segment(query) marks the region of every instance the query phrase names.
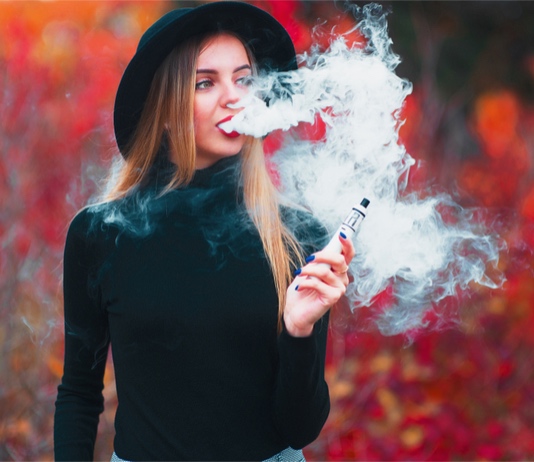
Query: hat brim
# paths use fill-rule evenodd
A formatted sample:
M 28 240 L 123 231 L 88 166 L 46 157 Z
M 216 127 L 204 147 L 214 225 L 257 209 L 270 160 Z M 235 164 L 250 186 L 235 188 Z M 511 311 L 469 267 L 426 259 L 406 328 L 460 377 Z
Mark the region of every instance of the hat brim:
M 282 71 L 297 69 L 294 46 L 290 37 L 282 25 L 268 13 L 250 4 L 240 2 L 222 1 L 202 5 L 196 8 L 175 10 L 168 13 L 152 26 L 145 34 L 150 35 L 145 42 L 141 41 L 136 53 L 126 68 L 118 88 L 114 110 L 114 127 L 117 144 L 123 156 L 137 126 L 154 76 L 159 66 L 175 46 L 190 37 L 200 34 L 218 31 L 230 31 L 242 38 L 252 52 L 260 69 Z

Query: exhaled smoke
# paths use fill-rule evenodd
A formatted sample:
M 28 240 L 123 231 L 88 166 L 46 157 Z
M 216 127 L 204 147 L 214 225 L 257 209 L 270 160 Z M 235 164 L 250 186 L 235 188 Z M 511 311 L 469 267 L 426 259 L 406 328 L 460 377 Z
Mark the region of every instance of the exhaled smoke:
M 473 216 L 473 211 L 463 209 L 446 195 L 426 197 L 406 191 L 410 168 L 415 162 L 399 141 L 398 132 L 401 122 L 399 113 L 405 99 L 412 89 L 411 84 L 394 73 L 400 58 L 391 51 L 385 18 L 377 5 L 367 5 L 361 12 L 364 18 L 357 27 L 367 40 L 366 45 L 349 47 L 342 36 L 337 38 L 326 52 L 301 56 L 302 65 L 298 71 L 259 76 L 246 99 L 239 103 L 244 109 L 224 128 L 262 137 L 274 129 L 287 129 L 301 122 L 313 122 L 318 114 L 327 126 L 326 136 L 320 142 L 290 141 L 273 159 L 278 167 L 284 193 L 292 200 L 309 208 L 333 233 L 354 204 L 363 197 L 370 199 L 368 214 L 355 240 L 357 255 L 351 265 L 354 281 L 349 287 L 348 294 L 354 308 L 371 305 L 376 296 L 387 288 L 392 292 L 392 307 L 377 315 L 377 324 L 383 334 L 390 335 L 405 332 L 425 325 L 425 316 L 447 297 L 454 296 L 473 282 L 493 289 L 502 283 L 502 275 L 492 280 L 486 273 L 488 265 L 496 266 L 499 254 L 499 240 L 486 232 Z

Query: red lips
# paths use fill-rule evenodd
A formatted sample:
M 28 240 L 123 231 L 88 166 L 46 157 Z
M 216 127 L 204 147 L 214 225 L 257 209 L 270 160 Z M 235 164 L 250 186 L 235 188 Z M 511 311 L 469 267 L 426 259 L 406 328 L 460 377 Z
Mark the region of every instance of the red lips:
M 216 124 L 221 133 L 230 138 L 235 138 L 241 135 L 238 131 L 227 132 L 218 126 L 222 124 L 231 120 L 234 117 L 231 115 L 223 119 Z

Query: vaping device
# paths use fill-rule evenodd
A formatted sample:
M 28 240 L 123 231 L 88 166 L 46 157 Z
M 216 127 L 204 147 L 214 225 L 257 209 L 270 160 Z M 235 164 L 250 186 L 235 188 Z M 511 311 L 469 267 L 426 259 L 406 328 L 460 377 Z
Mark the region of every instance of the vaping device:
M 328 244 L 324 248 L 323 250 L 328 250 L 334 252 L 341 253 L 342 249 L 341 243 L 339 240 L 339 234 L 343 233 L 347 239 L 351 239 L 355 234 L 357 229 L 365 217 L 367 212 L 367 208 L 370 202 L 367 198 L 363 198 L 360 203 L 352 207 L 352 209 L 341 225 L 334 234 Z M 318 265 L 323 265 L 331 269 L 330 265 L 325 263 L 318 263 Z
M 357 229 L 365 217 L 367 212 L 367 208 L 370 202 L 367 198 L 363 198 L 360 203 L 354 206 L 339 228 L 325 248 L 334 252 L 341 252 L 342 248 L 338 237 L 341 232 L 349 239 L 353 237 Z

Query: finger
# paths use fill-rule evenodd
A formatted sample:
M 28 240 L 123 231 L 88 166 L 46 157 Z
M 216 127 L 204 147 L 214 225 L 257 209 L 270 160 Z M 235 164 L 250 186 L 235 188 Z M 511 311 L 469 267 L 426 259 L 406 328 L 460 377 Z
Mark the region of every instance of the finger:
M 354 247 L 353 242 L 344 235 L 340 234 L 339 236 L 339 240 L 342 246 L 342 254 L 344 257 L 347 264 L 347 266 L 351 262 L 355 255 L 355 251 Z
M 349 282 L 347 271 L 334 271 L 329 265 L 322 263 L 316 264 L 309 264 L 296 271 L 297 278 L 310 277 L 319 279 L 328 285 L 340 287 L 342 286 L 346 288 L 348 286 Z M 342 264 L 347 267 L 345 263 Z
M 347 284 L 348 282 L 349 277 L 348 275 L 350 267 L 347 263 L 343 262 L 342 264 L 334 266 L 331 267 L 332 272 L 342 279 L 343 281 L 347 280 Z
M 334 272 L 345 288 L 350 284 L 350 280 L 348 270 L 348 268 L 346 272 L 340 273 Z
M 343 280 L 345 285 L 348 284 L 348 277 L 349 265 L 345 262 L 345 257 L 340 254 L 328 252 L 329 253 L 321 253 L 316 254 L 317 258 L 312 262 L 299 269 L 295 272 L 295 276 L 299 274 L 303 271 L 307 272 L 320 268 L 325 268 L 329 271 L 332 272 Z
M 323 263 L 328 265 L 336 270 L 341 270 L 347 266 L 344 255 L 337 252 L 333 252 L 328 250 L 322 250 L 315 253 L 306 258 L 306 262 L 308 265 L 313 264 L 318 264 Z
M 298 285 L 294 286 L 297 292 L 308 290 L 314 291 L 321 300 L 324 306 L 331 306 L 337 302 L 345 293 L 345 286 L 332 286 L 317 278 L 301 278 L 302 280 L 298 281 Z
M 294 274 L 296 276 L 304 272 L 304 274 L 319 277 L 328 277 L 332 275 L 332 273 L 341 280 L 342 284 L 346 287 L 350 282 L 348 273 L 349 267 L 345 261 L 344 257 L 340 254 L 329 252 L 319 252 L 311 256 L 314 258 L 308 258 L 309 263 L 303 267 L 296 270 Z M 314 270 L 320 270 L 319 274 L 315 274 Z

